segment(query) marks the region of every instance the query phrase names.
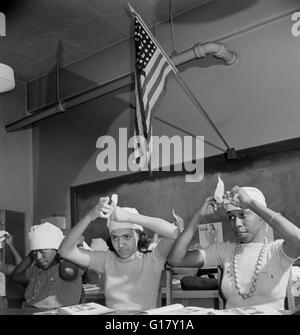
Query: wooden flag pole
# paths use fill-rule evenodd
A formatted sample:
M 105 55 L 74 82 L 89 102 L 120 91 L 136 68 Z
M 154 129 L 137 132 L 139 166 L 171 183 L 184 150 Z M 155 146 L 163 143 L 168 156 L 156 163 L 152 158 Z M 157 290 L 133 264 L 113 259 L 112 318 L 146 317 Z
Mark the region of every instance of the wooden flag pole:
M 178 83 L 187 95 L 192 101 L 201 113 L 202 113 L 209 123 L 219 136 L 227 148 L 227 149 L 231 149 L 230 148 L 228 144 L 225 139 L 221 133 L 215 125 L 202 106 L 194 95 L 191 91 L 190 89 L 184 81 L 179 73 L 175 73 L 175 78 Z
M 156 116 L 154 116 L 154 119 L 173 128 L 178 130 L 186 134 L 195 138 L 198 136 L 186 130 L 160 118 Z M 224 149 L 204 139 L 204 143 L 213 147 L 224 153 Z
M 229 151 L 230 147 L 221 133 L 218 129 L 202 106 L 182 78 L 177 69 L 171 60 L 162 48 L 144 22 L 138 13 L 134 10 L 132 6 L 128 3 L 128 5 L 131 11 L 139 20 L 141 24 L 148 34 L 150 35 L 157 47 L 165 57 L 172 68 L 175 74 L 176 81 L 177 81 L 180 86 L 191 100 L 197 108 L 203 115 L 221 139 Z

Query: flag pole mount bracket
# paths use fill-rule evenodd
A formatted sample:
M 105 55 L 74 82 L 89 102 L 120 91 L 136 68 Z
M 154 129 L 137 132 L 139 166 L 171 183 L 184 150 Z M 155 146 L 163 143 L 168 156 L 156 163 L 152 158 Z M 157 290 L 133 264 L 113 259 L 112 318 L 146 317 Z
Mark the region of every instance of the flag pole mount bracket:
M 233 160 L 237 158 L 237 154 L 236 153 L 235 148 L 228 148 L 225 153 L 226 160 Z

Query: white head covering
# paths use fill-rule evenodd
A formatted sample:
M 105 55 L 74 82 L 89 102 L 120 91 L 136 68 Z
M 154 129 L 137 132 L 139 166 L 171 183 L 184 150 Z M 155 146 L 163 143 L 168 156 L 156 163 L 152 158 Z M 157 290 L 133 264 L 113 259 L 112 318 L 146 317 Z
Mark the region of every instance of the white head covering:
M 266 204 L 265 198 L 263 194 L 259 189 L 252 187 L 240 187 L 245 191 L 246 191 L 249 196 L 250 197 L 255 200 L 264 205 L 264 206 L 268 206 Z M 229 203 L 225 205 L 225 207 L 226 211 L 237 210 L 241 209 L 241 208 L 234 205 L 230 203 Z
M 85 241 L 82 241 L 80 245 L 79 246 L 84 249 L 86 250 L 90 250 L 91 251 L 92 250 Z
M 91 242 L 91 246 L 90 246 L 92 250 L 101 251 L 106 251 L 108 250 L 108 246 L 105 241 L 104 239 L 100 238 L 93 238 Z
M 49 249 L 58 249 L 61 243 L 64 238 L 64 236 L 62 232 L 59 228 L 48 222 L 39 225 L 35 225 L 31 227 L 30 231 L 28 234 L 29 240 L 30 250 Z
M 0 249 L 2 249 L 4 245 L 4 243 L 6 236 L 9 236 L 9 233 L 7 231 L 1 230 L 0 233 Z
M 142 231 L 143 231 L 143 227 L 137 224 L 133 224 L 128 222 L 122 222 L 114 221 L 109 218 L 108 217 L 107 224 L 107 228 L 109 229 L 109 233 L 110 233 L 114 230 L 119 229 L 129 228 L 132 229 L 138 229 Z M 138 214 L 139 214 L 137 210 L 134 208 L 124 207 L 121 209 L 123 209 L 131 213 Z
M 0 242 L 3 242 L 5 240 L 6 236 L 9 236 L 9 233 L 7 231 L 1 230 L 0 233 Z

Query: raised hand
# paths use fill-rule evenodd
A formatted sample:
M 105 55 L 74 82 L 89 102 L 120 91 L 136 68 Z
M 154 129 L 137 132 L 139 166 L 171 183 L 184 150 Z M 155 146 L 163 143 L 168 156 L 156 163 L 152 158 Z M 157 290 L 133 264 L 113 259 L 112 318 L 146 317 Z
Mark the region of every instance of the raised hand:
M 127 211 L 127 210 L 112 203 L 113 211 L 111 215 L 111 219 L 115 221 L 124 222 L 128 222 L 130 217 L 130 215 L 131 213 Z
M 109 197 L 101 197 L 99 200 L 99 201 L 96 206 L 92 208 L 88 214 L 88 215 L 92 221 L 95 220 L 100 217 L 101 218 L 107 218 L 113 213 L 114 209 L 111 205 L 108 204 L 109 200 Z
M 217 205 L 216 201 L 213 196 L 210 196 L 206 198 L 202 206 L 199 210 L 198 213 L 202 216 L 204 216 L 209 215 L 215 212 L 217 208 Z
M 12 245 L 13 243 L 13 235 L 9 234 L 7 235 L 6 236 L 5 240 L 8 245 Z
M 175 213 L 174 209 L 173 208 L 172 212 L 174 219 L 175 217 L 175 221 L 174 223 L 178 228 L 181 233 L 184 229 L 184 221 L 180 216 Z
M 231 191 L 230 194 L 231 199 L 233 200 L 229 201 L 234 205 L 241 208 L 248 208 L 250 203 L 251 203 L 252 198 L 250 197 L 246 191 L 238 186 L 234 186 Z
M 99 200 L 98 204 L 96 206 L 96 210 L 99 217 L 103 218 L 107 218 L 113 213 L 114 209 L 114 207 L 113 206 L 108 204 L 109 200 L 109 197 L 101 197 Z

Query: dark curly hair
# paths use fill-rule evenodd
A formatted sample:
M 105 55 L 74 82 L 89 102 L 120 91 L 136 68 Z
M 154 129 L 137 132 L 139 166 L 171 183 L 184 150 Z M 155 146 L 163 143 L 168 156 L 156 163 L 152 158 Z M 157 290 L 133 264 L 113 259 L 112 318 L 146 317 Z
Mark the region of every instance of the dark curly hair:
M 151 240 L 152 239 L 148 238 L 147 234 L 137 229 L 135 231 L 138 233 L 139 237 L 139 238 L 137 246 L 138 251 L 145 253 L 151 252 L 151 250 L 148 250 L 148 247 L 151 242 Z M 111 240 L 111 236 L 106 239 L 106 242 L 110 250 L 116 253 Z

